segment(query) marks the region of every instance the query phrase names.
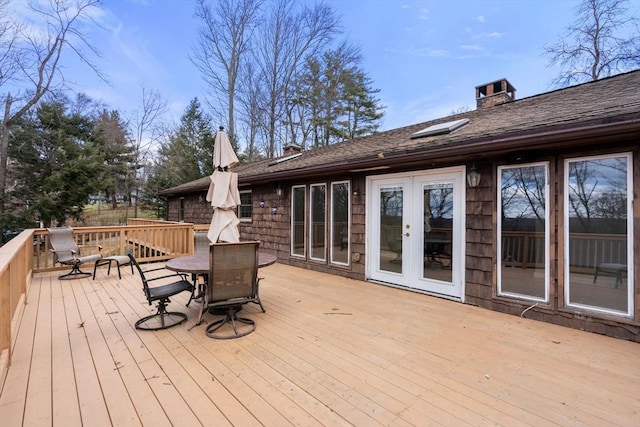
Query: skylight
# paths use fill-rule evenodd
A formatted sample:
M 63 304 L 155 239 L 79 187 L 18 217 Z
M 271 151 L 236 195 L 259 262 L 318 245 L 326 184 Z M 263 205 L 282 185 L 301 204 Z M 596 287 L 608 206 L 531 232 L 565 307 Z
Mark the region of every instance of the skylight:
M 268 166 L 272 166 L 291 160 L 298 157 L 302 155 L 304 153 L 297 153 L 295 154 L 294 154 L 277 159 L 269 163 L 268 162 Z
M 450 133 L 462 127 L 468 123 L 469 119 L 464 118 L 459 120 L 451 121 L 430 126 L 411 135 L 411 139 L 434 135 Z

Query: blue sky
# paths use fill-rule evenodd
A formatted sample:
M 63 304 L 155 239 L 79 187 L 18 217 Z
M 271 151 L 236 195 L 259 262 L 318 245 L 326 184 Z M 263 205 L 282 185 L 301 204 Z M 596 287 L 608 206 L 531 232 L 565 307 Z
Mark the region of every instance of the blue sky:
M 558 69 L 549 69 L 542 54 L 544 45 L 555 42 L 574 19 L 578 0 L 325 0 L 340 17 L 347 37 L 362 49 L 363 60 L 362 67 L 380 91 L 378 95 L 387 110 L 382 129 L 390 129 L 448 115 L 462 107 L 475 109 L 475 86 L 506 77 L 515 88 L 518 99 L 552 90 L 551 81 L 558 73 Z M 106 102 L 111 109 L 117 109 L 128 115 L 140 107 L 142 86 L 159 91 L 169 106 L 170 120 L 177 122 L 191 99 L 197 96 L 203 101 L 205 88 L 198 71 L 188 58 L 197 40 L 198 21 L 193 15 L 195 2 L 190 0 L 112 0 L 103 2 L 103 10 L 96 16 L 105 29 L 92 32 L 89 36 L 104 56 L 96 62 L 111 79 L 111 86 L 99 82 L 86 68 L 70 67 L 69 80 L 75 83 L 75 89 Z M 640 0 L 633 0 L 632 5 L 637 11 Z

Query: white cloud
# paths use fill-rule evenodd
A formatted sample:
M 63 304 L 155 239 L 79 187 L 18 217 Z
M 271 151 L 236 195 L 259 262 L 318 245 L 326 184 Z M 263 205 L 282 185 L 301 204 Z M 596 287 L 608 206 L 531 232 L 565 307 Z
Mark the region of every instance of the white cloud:
M 484 47 L 483 47 L 479 45 L 462 45 L 461 44 L 460 49 L 464 50 L 477 51 L 483 51 L 485 50 Z
M 485 17 L 482 15 L 480 15 L 475 18 L 473 18 L 479 22 L 483 23 L 486 22 Z
M 491 32 L 485 32 L 474 34 L 474 35 L 470 37 L 475 40 L 476 39 L 496 38 L 500 38 L 504 36 L 506 36 L 507 33 L 495 31 Z

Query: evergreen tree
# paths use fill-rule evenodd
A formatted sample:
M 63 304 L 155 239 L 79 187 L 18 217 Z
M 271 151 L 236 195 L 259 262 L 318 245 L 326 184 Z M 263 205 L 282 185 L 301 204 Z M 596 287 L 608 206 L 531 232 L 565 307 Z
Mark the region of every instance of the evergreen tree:
M 371 81 L 358 66 L 361 54 L 355 49 L 343 43 L 338 49 L 326 51 L 320 58 L 308 58 L 306 70 L 297 81 L 297 91 L 296 106 L 301 109 L 303 119 L 299 125 L 303 127 L 302 134 L 310 138 L 311 146 L 316 147 L 325 146 L 335 142 L 371 134 L 379 128 L 383 113 L 375 94 L 379 92 L 371 87 Z M 303 128 L 308 123 L 308 131 Z
M 134 148 L 130 143 L 130 139 L 127 133 L 126 125 L 120 117 L 119 112 L 115 110 L 110 112 L 105 109 L 101 112 L 96 124 L 97 133 L 96 137 L 96 141 L 105 165 L 105 174 L 103 180 L 105 191 L 105 197 L 110 202 L 113 209 L 117 208 L 118 200 L 127 195 L 127 189 L 131 188 L 131 184 L 126 181 L 133 175 L 127 172 L 133 166 L 134 158 L 133 154 Z
M 94 123 L 90 118 L 76 113 L 69 113 L 61 100 L 41 103 L 34 113 L 29 113 L 19 120 L 12 129 L 14 138 L 11 148 L 10 156 L 14 161 L 12 168 L 12 175 L 15 184 L 11 192 L 11 199 L 14 204 L 14 211 L 23 211 L 34 221 L 42 221 L 44 226 L 63 225 L 68 218 L 81 219 L 83 210 L 90 197 L 103 189 L 104 163 L 100 157 L 94 140 L 96 135 Z
M 159 148 L 156 162 L 151 166 L 143 196 L 143 203 L 149 208 L 160 208 L 162 201 L 157 192 L 164 189 L 195 180 L 213 174 L 213 150 L 215 137 L 211 124 L 211 118 L 203 112 L 198 99 L 194 98 L 186 109 L 181 119 L 181 123 L 177 130 L 168 136 L 168 141 Z

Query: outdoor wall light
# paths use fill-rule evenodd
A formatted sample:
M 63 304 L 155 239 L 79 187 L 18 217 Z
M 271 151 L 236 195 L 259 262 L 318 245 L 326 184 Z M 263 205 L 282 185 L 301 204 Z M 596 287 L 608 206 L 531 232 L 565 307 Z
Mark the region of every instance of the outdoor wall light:
M 282 195 L 282 190 L 280 186 L 278 186 L 276 190 L 276 193 L 278 197 L 281 197 Z
M 360 193 L 359 188 L 355 188 L 357 189 L 354 189 L 353 193 L 352 193 L 354 197 L 358 197 Z
M 263 208 L 265 205 L 265 204 L 264 200 L 260 200 L 259 203 L 259 207 Z
M 275 206 L 274 206 L 271 208 L 272 214 L 277 214 L 277 210 L 279 209 Z
M 474 188 L 479 186 L 481 178 L 481 174 L 476 170 L 475 162 L 474 162 L 468 174 L 467 175 L 467 180 L 469 187 L 470 187 Z

